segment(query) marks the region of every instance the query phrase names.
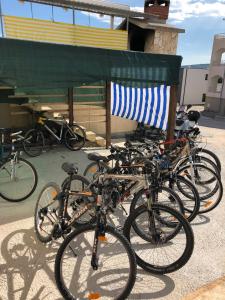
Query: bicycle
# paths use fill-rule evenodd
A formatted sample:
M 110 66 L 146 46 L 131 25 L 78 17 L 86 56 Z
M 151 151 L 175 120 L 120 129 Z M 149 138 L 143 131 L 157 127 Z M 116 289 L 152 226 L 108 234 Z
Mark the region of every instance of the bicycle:
M 52 238 L 56 239 L 62 237 L 66 238 L 60 247 L 56 257 L 55 266 L 55 277 L 57 285 L 62 295 L 66 299 L 90 299 L 95 296 L 104 299 L 126 299 L 130 293 L 135 282 L 136 274 L 136 262 L 134 253 L 125 237 L 117 230 L 113 227 L 107 224 L 107 215 L 111 210 L 110 206 L 101 195 L 101 186 L 96 184 L 95 191 L 86 190 L 82 191 L 71 191 L 66 185 L 60 193 L 56 185 L 52 183 L 47 186 L 50 191 L 49 204 L 42 206 L 37 202 L 35 213 L 35 226 L 38 237 L 43 242 L 49 242 Z M 62 168 L 71 178 L 77 174 L 77 169 L 74 165 L 65 163 Z M 68 211 L 69 196 L 75 197 L 73 207 L 77 206 L 72 216 Z M 82 216 L 91 211 L 90 220 L 84 224 L 83 222 L 79 223 Z M 44 224 L 44 217 L 51 222 L 51 230 L 46 231 L 46 224 Z M 125 269 L 121 270 L 120 263 L 118 266 L 118 257 Z M 76 269 L 76 280 L 73 276 L 73 268 Z M 96 286 L 96 276 L 101 282 Z M 109 276 L 113 276 L 112 282 L 108 282 Z M 70 234 L 72 226 L 77 228 Z M 79 268 L 81 261 L 84 268 Z M 77 224 L 82 224 L 82 226 L 77 227 Z M 81 282 L 85 283 L 80 286 Z M 42 226 L 45 227 L 44 232 Z M 73 285 L 70 284 L 73 280 Z
M 14 202 L 18 202 L 26 199 L 32 195 L 35 190 L 37 186 L 38 180 L 38 176 L 36 170 L 32 164 L 28 161 L 20 157 L 20 151 L 18 148 L 16 151 L 16 142 L 21 140 L 19 137 L 21 132 L 17 132 L 12 134 L 11 133 L 11 138 L 15 138 L 15 141 L 13 140 L 11 145 L 6 146 L 6 145 L 1 146 L 8 149 L 9 153 L 5 157 L 0 159 L 0 197 L 8 201 Z
M 86 134 L 84 130 L 77 124 L 69 125 L 65 118 L 63 117 L 59 119 L 53 118 L 53 119 L 43 116 L 44 112 L 36 113 L 38 118 L 37 121 L 37 128 L 29 130 L 25 135 L 24 149 L 27 154 L 31 156 L 35 156 L 40 155 L 43 149 L 46 144 L 46 139 L 50 136 L 54 140 L 65 145 L 69 150 L 74 151 L 80 150 L 84 146 L 86 139 Z
M 64 299 L 111 299 L 125 300 L 131 292 L 136 279 L 136 262 L 135 255 L 129 243 L 122 233 L 107 223 L 108 206 L 104 202 L 101 192 L 101 186 L 98 186 L 98 190 L 96 212 L 96 223 L 85 225 L 80 228 L 76 229 L 70 234 L 66 238 L 60 247 L 57 254 L 55 262 L 55 277 L 58 288 Z

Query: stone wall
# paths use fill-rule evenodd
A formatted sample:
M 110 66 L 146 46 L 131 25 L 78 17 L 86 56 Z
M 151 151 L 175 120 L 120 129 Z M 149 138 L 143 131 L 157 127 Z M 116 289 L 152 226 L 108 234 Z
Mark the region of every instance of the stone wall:
M 168 31 L 164 29 L 156 29 L 154 35 L 151 33 L 147 36 L 145 48 L 145 52 L 153 53 L 166 54 L 176 54 L 177 49 L 178 37 L 178 33 L 173 31 Z

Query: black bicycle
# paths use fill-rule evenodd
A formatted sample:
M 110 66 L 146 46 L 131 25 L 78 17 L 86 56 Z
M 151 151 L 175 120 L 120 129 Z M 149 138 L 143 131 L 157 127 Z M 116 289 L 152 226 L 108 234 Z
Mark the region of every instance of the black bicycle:
M 67 121 L 64 117 L 60 118 L 61 119 L 55 118 L 51 119 L 44 116 L 44 112 L 36 112 L 37 120 L 37 124 L 35 129 L 31 129 L 25 134 L 23 143 L 24 147 L 24 151 L 30 156 L 34 157 L 40 155 L 42 152 L 47 140 L 50 139 L 53 141 L 64 144 L 69 150 L 74 151 L 80 150 L 84 146 L 86 139 L 86 134 L 83 128 L 77 124 L 69 125 Z
M 97 184 L 91 188 L 92 191 L 87 187 L 88 183 L 85 179 L 77 174 L 77 168 L 73 165 L 65 163 L 62 167 L 65 172 L 69 175 L 69 182 L 63 185 L 61 192 L 58 186 L 53 183 L 48 184 L 41 193 L 35 209 L 35 227 L 38 238 L 43 242 L 47 242 L 54 238 L 55 239 L 67 236 L 58 251 L 55 263 L 55 277 L 57 285 L 64 299 L 127 299 L 134 285 L 136 277 L 136 262 L 135 255 L 129 243 L 122 233 L 113 227 L 107 224 L 107 214 L 111 211 L 109 203 L 101 196 L 103 187 L 101 184 Z M 81 185 L 75 188 L 74 183 L 75 176 Z M 73 227 L 77 228 L 72 233 L 68 235 Z M 71 187 L 71 182 L 73 178 L 73 187 Z

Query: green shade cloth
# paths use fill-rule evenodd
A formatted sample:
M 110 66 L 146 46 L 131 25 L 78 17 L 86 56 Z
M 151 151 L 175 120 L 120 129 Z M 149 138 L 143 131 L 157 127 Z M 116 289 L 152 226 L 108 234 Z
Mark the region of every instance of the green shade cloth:
M 140 85 L 147 86 L 151 84 L 162 84 L 173 85 L 179 83 L 179 70 L 181 65 L 182 57 L 173 55 L 148 54 L 139 52 L 111 50 L 96 48 L 77 46 L 71 46 L 18 40 L 4 38 L 0 38 L 0 85 L 7 85 L 17 88 L 66 88 L 76 86 L 82 82 L 89 83 L 95 82 L 100 80 L 111 81 L 128 85 L 138 86 Z

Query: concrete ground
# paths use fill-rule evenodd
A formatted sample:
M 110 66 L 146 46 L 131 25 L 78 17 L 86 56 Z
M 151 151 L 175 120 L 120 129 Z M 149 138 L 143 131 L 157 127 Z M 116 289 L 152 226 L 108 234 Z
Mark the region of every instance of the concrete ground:
M 0 300 L 55 300 L 62 299 L 54 283 L 54 261 L 58 246 L 60 241 L 47 246 L 43 245 L 36 239 L 33 227 L 33 218 L 34 208 L 38 195 L 43 187 L 47 182 L 54 181 L 60 184 L 66 176 L 61 169 L 62 163 L 66 161 L 72 162 L 76 162 L 81 172 L 83 171 L 88 162 L 86 154 L 82 151 L 73 153 L 63 148 L 57 148 L 37 158 L 30 159 L 37 169 L 39 177 L 38 187 L 34 194 L 28 199 L 20 203 L 10 203 L 0 198 Z M 206 215 L 203 215 L 196 218 L 193 223 L 193 228 L 195 235 L 195 247 L 193 255 L 187 265 L 177 272 L 163 276 L 157 276 L 149 274 L 138 268 L 137 280 L 130 299 L 165 299 L 178 300 L 186 297 L 197 289 L 219 278 L 225 276 L 225 262 L 224 258 L 225 248 L 225 231 L 224 227 L 225 213 L 225 203 L 223 198 L 219 207 Z M 215 152 L 220 158 L 222 162 L 222 177 L 223 183 L 225 178 L 225 157 L 224 153 L 225 145 L 225 121 L 217 121 L 204 117 L 201 119 L 201 129 L 202 133 L 207 140 L 207 147 Z M 218 299 L 210 296 L 201 299 Z M 221 299 L 225 299 L 225 293 Z M 193 297 L 187 299 L 199 299 Z

